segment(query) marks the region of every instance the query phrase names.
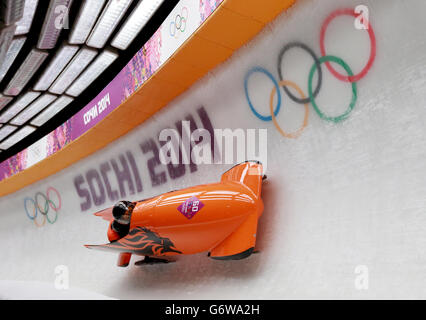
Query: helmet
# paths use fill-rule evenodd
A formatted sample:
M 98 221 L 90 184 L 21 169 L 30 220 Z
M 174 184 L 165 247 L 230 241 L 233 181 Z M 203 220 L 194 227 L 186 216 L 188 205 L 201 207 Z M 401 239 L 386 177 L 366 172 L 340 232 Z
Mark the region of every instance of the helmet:
M 120 220 L 120 219 L 128 210 L 129 209 L 128 206 L 130 203 L 129 201 L 119 201 L 119 202 L 115 204 L 112 210 L 112 213 L 115 220 Z

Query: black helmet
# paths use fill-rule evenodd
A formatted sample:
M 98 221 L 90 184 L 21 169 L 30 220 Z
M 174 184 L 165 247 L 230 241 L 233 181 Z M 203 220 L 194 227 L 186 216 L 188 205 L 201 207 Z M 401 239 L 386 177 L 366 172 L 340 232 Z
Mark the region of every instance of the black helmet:
M 119 219 L 125 214 L 128 209 L 128 205 L 131 203 L 128 201 L 119 201 L 119 202 L 115 204 L 112 210 L 112 213 L 114 217 L 114 219 Z

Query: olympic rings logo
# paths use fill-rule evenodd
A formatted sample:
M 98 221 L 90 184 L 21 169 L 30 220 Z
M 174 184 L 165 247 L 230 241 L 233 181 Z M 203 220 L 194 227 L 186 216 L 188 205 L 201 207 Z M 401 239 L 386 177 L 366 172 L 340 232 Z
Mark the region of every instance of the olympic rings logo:
M 246 74 L 244 82 L 245 94 L 250 108 L 256 117 L 263 121 L 272 121 L 277 129 L 284 137 L 291 138 L 297 138 L 301 134 L 308 124 L 309 109 L 308 104 L 311 103 L 317 114 L 323 119 L 327 121 L 337 123 L 346 119 L 353 110 L 357 100 L 357 87 L 356 82 L 362 79 L 370 70 L 374 62 L 376 54 L 376 40 L 374 32 L 369 22 L 365 31 L 367 31 L 370 39 L 370 56 L 368 61 L 360 73 L 354 75 L 351 69 L 345 61 L 338 57 L 326 54 L 325 44 L 325 39 L 326 31 L 331 21 L 339 16 L 345 15 L 357 18 L 358 16 L 353 9 L 340 9 L 331 13 L 326 19 L 321 27 L 320 36 L 320 49 L 322 57 L 318 58 L 312 49 L 300 42 L 293 42 L 289 43 L 282 48 L 278 58 L 278 69 L 279 81 L 276 81 L 273 75 L 267 70 L 258 66 L 253 68 Z M 321 89 L 322 81 L 322 73 L 321 64 L 324 63 L 332 75 L 341 81 L 350 83 L 352 91 L 352 97 L 348 107 L 340 116 L 330 116 L 325 114 L 316 103 L 315 99 Z M 286 53 L 293 48 L 299 48 L 304 50 L 313 58 L 314 63 L 310 70 L 308 78 L 308 98 L 303 92 L 297 84 L 291 81 L 284 79 L 281 64 Z M 259 113 L 253 105 L 248 92 L 248 80 L 253 73 L 263 73 L 273 82 L 274 86 L 271 92 L 269 102 L 270 116 L 265 116 Z M 302 126 L 296 132 L 290 133 L 285 132 L 280 126 L 276 118 L 280 110 L 282 100 L 280 90 L 281 86 L 289 98 L 295 102 L 304 105 L 305 110 L 305 114 Z M 340 74 L 331 66 L 330 62 L 340 65 L 345 71 L 347 75 Z M 313 79 L 316 72 L 318 72 L 318 81 L 314 89 L 313 87 Z M 296 97 L 289 91 L 288 87 L 295 89 L 300 97 Z M 277 95 L 277 101 L 275 107 L 273 105 L 275 95 Z
M 54 224 L 57 220 L 58 216 L 58 212 L 61 208 L 62 203 L 60 194 L 54 187 L 50 187 L 46 190 L 46 194 L 39 192 L 36 193 L 34 198 L 26 197 L 24 200 L 24 206 L 26 213 L 27 217 L 34 222 L 37 227 L 43 227 L 47 220 L 49 224 Z M 52 192 L 56 194 L 56 203 L 51 198 Z M 54 217 L 49 217 L 49 211 L 53 209 Z M 42 218 L 41 223 L 37 218 L 39 212 Z
M 177 14 L 174 20 L 175 21 L 171 21 L 170 26 L 170 36 L 175 37 L 176 39 L 180 36 L 178 30 L 181 33 L 185 32 L 187 24 L 188 14 L 188 9 L 187 7 L 183 7 L 180 14 Z

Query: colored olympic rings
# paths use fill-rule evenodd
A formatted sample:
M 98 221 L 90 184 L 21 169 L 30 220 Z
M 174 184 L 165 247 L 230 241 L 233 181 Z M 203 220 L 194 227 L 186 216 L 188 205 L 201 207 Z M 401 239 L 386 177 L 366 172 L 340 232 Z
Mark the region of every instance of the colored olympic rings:
M 185 32 L 187 23 L 188 15 L 188 11 L 187 7 L 183 7 L 180 14 L 177 14 L 174 20 L 175 21 L 171 21 L 170 26 L 170 36 L 177 38 L 180 34 L 176 31 L 180 31 L 181 33 Z
M 297 42 L 293 42 L 289 43 L 282 48 L 278 56 L 278 62 L 277 67 L 280 82 L 277 82 L 272 74 L 267 70 L 259 66 L 250 69 L 246 75 L 244 81 L 245 94 L 250 108 L 256 117 L 263 121 L 272 121 L 277 130 L 285 137 L 290 138 L 297 138 L 307 126 L 308 122 L 309 111 L 308 104 L 311 103 L 317 114 L 323 119 L 327 121 L 337 123 L 346 119 L 354 108 L 357 100 L 357 87 L 356 82 L 365 76 L 371 68 L 376 56 L 376 40 L 374 32 L 370 24 L 368 22 L 368 32 L 370 39 L 371 47 L 370 58 L 363 70 L 358 74 L 354 75 L 348 64 L 342 59 L 335 56 L 325 54 L 324 40 L 327 27 L 334 18 L 341 15 L 349 15 L 358 18 L 353 9 L 340 9 L 331 13 L 326 19 L 321 29 L 320 37 L 321 57 L 317 57 L 313 50 L 303 43 Z M 326 115 L 318 106 L 315 100 L 322 86 L 323 79 L 321 66 L 324 62 L 328 70 L 339 80 L 351 83 L 352 89 L 352 97 L 348 107 L 341 115 L 333 116 Z M 282 67 L 282 62 L 285 55 L 291 48 L 299 48 L 307 51 L 314 61 L 309 73 L 308 82 L 308 98 L 303 92 L 295 83 L 284 79 Z M 280 91 L 281 86 L 290 99 L 299 104 L 304 104 L 305 108 L 305 117 L 302 125 L 295 133 L 286 133 L 279 125 L 276 118 L 280 110 L 282 100 Z M 262 115 L 255 108 L 249 95 L 248 88 L 248 81 L 251 75 L 257 72 L 262 73 L 268 77 L 273 83 L 273 87 L 270 95 L 269 106 L 271 116 Z M 346 71 L 347 75 L 343 75 L 337 72 L 330 64 L 330 62 L 339 64 Z M 313 87 L 313 80 L 315 72 L 318 71 L 317 83 L 315 89 Z M 294 96 L 287 87 L 291 87 L 297 91 L 300 97 Z M 273 102 L 276 93 L 277 95 L 277 100 L 274 111 Z
M 272 120 L 272 116 L 264 116 L 258 113 L 252 103 L 249 96 L 248 89 L 248 80 L 251 75 L 252 74 L 256 72 L 264 73 L 267 77 L 271 79 L 276 89 L 278 95 L 278 99 L 276 108 L 274 112 L 273 112 L 276 117 L 279 111 L 280 111 L 281 101 L 281 96 L 279 88 L 279 85 L 271 73 L 265 69 L 260 67 L 254 67 L 254 68 L 250 70 L 246 76 L 244 84 L 246 97 L 250 107 L 254 114 L 261 120 L 266 121 L 270 121 Z
M 280 81 L 283 81 L 283 77 L 282 70 L 281 66 L 283 58 L 285 54 L 289 49 L 296 48 L 300 48 L 306 51 L 310 54 L 314 61 L 318 71 L 318 83 L 313 95 L 315 97 L 317 96 L 320 90 L 322 83 L 322 72 L 319 60 L 314 51 L 304 44 L 299 42 L 292 42 L 284 46 L 279 55 L 278 62 L 278 72 Z M 310 98 L 301 99 L 296 97 L 290 92 L 286 86 L 282 86 L 288 96 L 295 102 L 302 104 L 310 103 Z
M 309 108 L 308 103 L 305 103 L 305 114 L 303 122 L 302 127 L 295 132 L 293 133 L 285 133 L 279 125 L 274 114 L 273 109 L 273 100 L 276 90 L 275 86 L 274 88 L 273 86 L 270 97 L 270 110 L 272 117 L 273 122 L 278 131 L 285 137 L 290 138 L 297 138 L 303 131 L 307 126 L 308 122 L 309 112 Z M 279 85 L 284 87 L 289 86 L 294 88 L 300 95 L 302 99 L 302 101 L 303 101 L 307 100 L 303 92 L 298 85 L 293 82 L 283 80 L 279 82 Z
M 368 72 L 371 68 L 374 62 L 376 54 L 376 40 L 374 31 L 369 22 L 367 30 L 370 38 L 370 46 L 371 46 L 369 59 L 366 65 L 361 72 L 356 75 L 350 76 L 345 76 L 338 73 L 328 62 L 324 63 L 331 73 L 337 78 L 342 81 L 350 82 L 354 82 L 358 81 L 364 77 Z M 340 9 L 333 12 L 328 16 L 323 25 L 321 29 L 320 36 L 320 47 L 322 56 L 326 56 L 325 43 L 325 34 L 328 26 L 333 19 L 341 15 L 348 15 L 357 18 L 357 14 L 355 13 L 353 9 Z
M 34 199 L 27 196 L 24 200 L 24 206 L 26 213 L 27 217 L 31 220 L 33 220 L 36 226 L 39 227 L 45 226 L 46 220 L 51 224 L 54 224 L 57 220 L 58 216 L 58 212 L 61 208 L 62 204 L 60 195 L 58 191 L 53 187 L 49 187 L 46 192 L 46 194 L 39 192 L 36 193 Z M 52 192 L 56 193 L 58 203 L 57 204 L 52 200 L 50 196 Z M 48 213 L 51 208 L 55 212 L 55 216 L 52 220 Z M 43 219 L 41 223 L 37 221 L 38 212 L 40 212 Z M 32 205 L 32 214 L 30 214 L 29 209 L 29 203 L 33 204 Z
M 308 87 L 309 97 L 312 104 L 315 110 L 320 117 L 325 120 L 337 123 L 347 118 L 353 109 L 355 105 L 357 98 L 357 87 L 355 82 L 352 82 L 352 98 L 349 106 L 347 110 L 340 116 L 332 117 L 325 115 L 318 107 L 315 101 L 314 96 L 312 92 L 312 80 L 317 66 L 314 64 L 311 69 L 309 74 Z M 319 59 L 320 63 L 331 61 L 337 63 L 343 67 L 349 76 L 353 76 L 352 70 L 350 68 L 343 60 L 334 56 L 324 56 Z

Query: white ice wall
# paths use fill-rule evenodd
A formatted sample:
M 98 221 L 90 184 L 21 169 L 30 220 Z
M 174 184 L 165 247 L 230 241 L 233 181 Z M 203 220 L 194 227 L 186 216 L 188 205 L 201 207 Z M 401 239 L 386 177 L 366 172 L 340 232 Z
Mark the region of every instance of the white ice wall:
M 56 265 L 68 265 L 71 286 L 118 298 L 140 298 L 195 299 L 202 298 L 426 298 L 426 153 L 424 120 L 426 116 L 426 37 L 425 2 L 421 0 L 402 1 L 394 0 L 356 1 L 301 0 L 265 29 L 257 38 L 147 122 L 99 152 L 48 178 L 0 200 L 0 229 L 1 249 L 0 280 L 39 281 L 54 282 Z M 85 249 L 83 243 L 105 243 L 107 223 L 90 214 L 114 201 L 82 212 L 73 179 L 128 151 L 135 156 L 145 191 L 131 196 L 132 200 L 191 185 L 216 181 L 230 165 L 201 166 L 194 174 L 188 172 L 182 177 L 153 188 L 146 164 L 151 155 L 142 153 L 139 144 L 156 135 L 164 127 L 172 126 L 190 113 L 200 125 L 197 109 L 203 105 L 215 128 L 268 128 L 267 180 L 263 190 L 265 209 L 258 231 L 260 253 L 241 261 L 212 261 L 203 254 L 181 257 L 177 263 L 157 266 L 116 268 L 116 255 Z M 367 5 L 377 42 L 377 55 L 371 71 L 357 83 L 358 100 L 348 119 L 337 124 L 321 120 L 310 105 L 309 124 L 298 140 L 283 138 L 271 122 L 260 121 L 250 111 L 244 92 L 244 77 L 253 66 L 262 66 L 278 80 L 277 61 L 281 47 L 292 41 L 304 42 L 320 57 L 319 36 L 323 20 L 336 8 L 352 8 L 360 4 Z M 327 52 L 344 59 L 356 74 L 367 61 L 370 47 L 366 32 L 355 29 L 353 18 L 336 18 L 329 27 L 326 38 Z M 61 193 L 62 205 L 57 223 L 38 228 L 26 216 L 23 203 L 25 197 L 33 197 L 37 191 L 45 191 L 51 185 Z M 323 84 L 316 101 L 325 112 L 335 115 L 346 110 L 352 94 L 350 84 L 336 80 L 322 64 Z M 295 49 L 289 52 L 282 65 L 286 79 L 295 81 L 307 95 L 307 81 L 313 58 Z M 256 73 L 249 81 L 250 96 L 261 114 L 267 115 L 272 81 Z M 303 121 L 304 108 L 290 101 L 282 89 L 282 106 L 276 120 L 288 131 L 297 129 Z M 359 265 L 368 268 L 368 290 L 358 290 L 356 269 Z M 118 184 L 111 178 L 113 188 Z

